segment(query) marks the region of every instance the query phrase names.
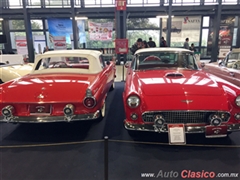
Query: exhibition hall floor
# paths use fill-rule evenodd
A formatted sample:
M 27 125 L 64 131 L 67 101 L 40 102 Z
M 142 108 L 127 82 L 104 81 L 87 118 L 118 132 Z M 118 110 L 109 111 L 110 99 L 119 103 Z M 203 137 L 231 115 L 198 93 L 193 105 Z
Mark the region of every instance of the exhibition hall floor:
M 0 180 L 100 180 L 104 179 L 104 144 L 103 137 L 109 136 L 109 162 L 108 166 L 109 174 L 109 180 L 131 180 L 152 179 L 145 176 L 155 176 L 154 179 L 161 179 L 165 176 L 165 179 L 181 179 L 184 177 L 190 177 L 191 173 L 196 172 L 216 174 L 224 175 L 222 173 L 240 173 L 240 132 L 231 134 L 228 138 L 218 139 L 205 139 L 203 135 L 187 135 L 187 145 L 181 146 L 176 146 L 168 145 L 168 138 L 167 134 L 148 133 L 139 133 L 139 137 L 135 139 L 129 136 L 123 126 L 124 112 L 122 98 L 122 94 L 124 87 L 124 82 L 117 82 L 115 90 L 108 94 L 106 108 L 106 117 L 100 122 L 93 121 L 85 122 L 38 124 L 14 124 L 0 123 Z M 218 178 L 221 179 L 240 179 L 240 175 L 235 174 L 235 178 Z

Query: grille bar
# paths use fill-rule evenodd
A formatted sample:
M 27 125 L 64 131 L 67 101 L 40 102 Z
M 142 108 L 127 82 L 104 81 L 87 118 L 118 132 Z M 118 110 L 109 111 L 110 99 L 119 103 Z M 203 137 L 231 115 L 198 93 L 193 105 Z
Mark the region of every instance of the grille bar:
M 155 115 L 159 115 L 160 114 L 164 117 L 165 121 L 167 124 L 174 123 L 185 123 L 183 124 L 192 123 L 209 123 L 209 121 L 208 119 L 211 114 L 216 114 L 220 117 L 222 118 L 223 122 L 227 122 L 229 120 L 230 116 L 231 115 L 227 112 L 206 111 L 205 111 L 157 111 L 153 112 L 146 112 L 142 114 L 142 118 L 144 122 L 153 123 Z

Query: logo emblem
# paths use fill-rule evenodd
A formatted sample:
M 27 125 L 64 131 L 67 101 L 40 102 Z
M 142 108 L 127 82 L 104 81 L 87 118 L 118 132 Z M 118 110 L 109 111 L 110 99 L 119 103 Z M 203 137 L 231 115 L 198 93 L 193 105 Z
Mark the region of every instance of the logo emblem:
M 36 109 L 37 112 L 40 113 L 44 112 L 45 107 L 43 106 L 37 106 Z
M 183 100 L 180 102 L 187 103 L 188 104 L 193 102 L 193 100 Z
M 43 93 L 42 95 L 41 93 L 37 98 L 39 99 L 43 99 L 44 97 Z

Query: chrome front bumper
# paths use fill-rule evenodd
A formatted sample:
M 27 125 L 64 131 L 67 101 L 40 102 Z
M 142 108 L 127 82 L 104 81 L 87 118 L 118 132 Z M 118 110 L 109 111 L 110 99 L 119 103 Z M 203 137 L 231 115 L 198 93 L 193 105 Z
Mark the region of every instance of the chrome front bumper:
M 165 126 L 162 128 L 158 128 L 152 124 L 134 124 L 124 121 L 124 125 L 127 130 L 144 131 L 156 132 L 161 133 L 168 133 L 168 127 L 165 123 Z M 185 127 L 185 133 L 191 134 L 198 133 L 205 133 L 206 131 L 206 126 L 205 124 L 197 126 L 189 125 L 191 124 L 186 124 Z M 227 125 L 227 132 L 229 132 L 240 131 L 240 124 L 229 124 L 231 125 Z
M 99 110 L 94 113 L 90 114 L 83 114 L 75 115 L 70 121 L 66 120 L 65 116 L 15 116 L 13 119 L 13 120 L 8 121 L 7 119 L 2 116 L 0 116 L 0 122 L 15 123 L 42 123 L 59 122 L 68 122 L 84 120 L 92 120 L 96 119 L 100 117 L 100 112 Z

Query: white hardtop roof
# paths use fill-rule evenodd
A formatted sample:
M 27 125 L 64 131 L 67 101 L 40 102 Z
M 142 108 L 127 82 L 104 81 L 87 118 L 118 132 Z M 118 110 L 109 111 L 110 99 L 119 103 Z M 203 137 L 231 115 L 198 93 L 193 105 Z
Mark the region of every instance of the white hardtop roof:
M 173 52 L 171 51 L 180 52 L 192 52 L 192 51 L 182 48 L 176 48 L 164 47 L 166 48 L 161 47 L 159 48 L 145 48 L 137 50 L 135 54 L 146 52 L 150 52 L 157 51 L 161 52 L 161 51 L 165 52 L 169 51 Z
M 240 52 L 240 48 L 234 48 L 233 47 L 232 52 Z
M 35 70 L 36 67 L 38 63 L 41 59 L 44 59 L 54 57 L 85 57 L 88 59 L 89 63 L 89 69 L 87 70 L 85 69 L 81 70 L 85 73 L 93 74 L 98 73 L 102 71 L 102 68 L 100 62 L 99 57 L 102 53 L 100 51 L 94 50 L 56 50 L 54 51 L 49 51 L 43 54 L 37 55 L 35 58 L 34 67 L 31 73 L 35 74 L 36 73 L 48 73 L 56 71 L 57 70 L 52 69 L 40 70 Z M 61 71 L 59 69 L 59 72 L 66 71 L 67 73 L 67 71 L 72 72 L 70 71 L 79 72 L 79 69 L 77 69 L 71 68 L 70 70 L 66 70 L 62 69 Z M 40 71 L 42 72 L 37 72 Z

